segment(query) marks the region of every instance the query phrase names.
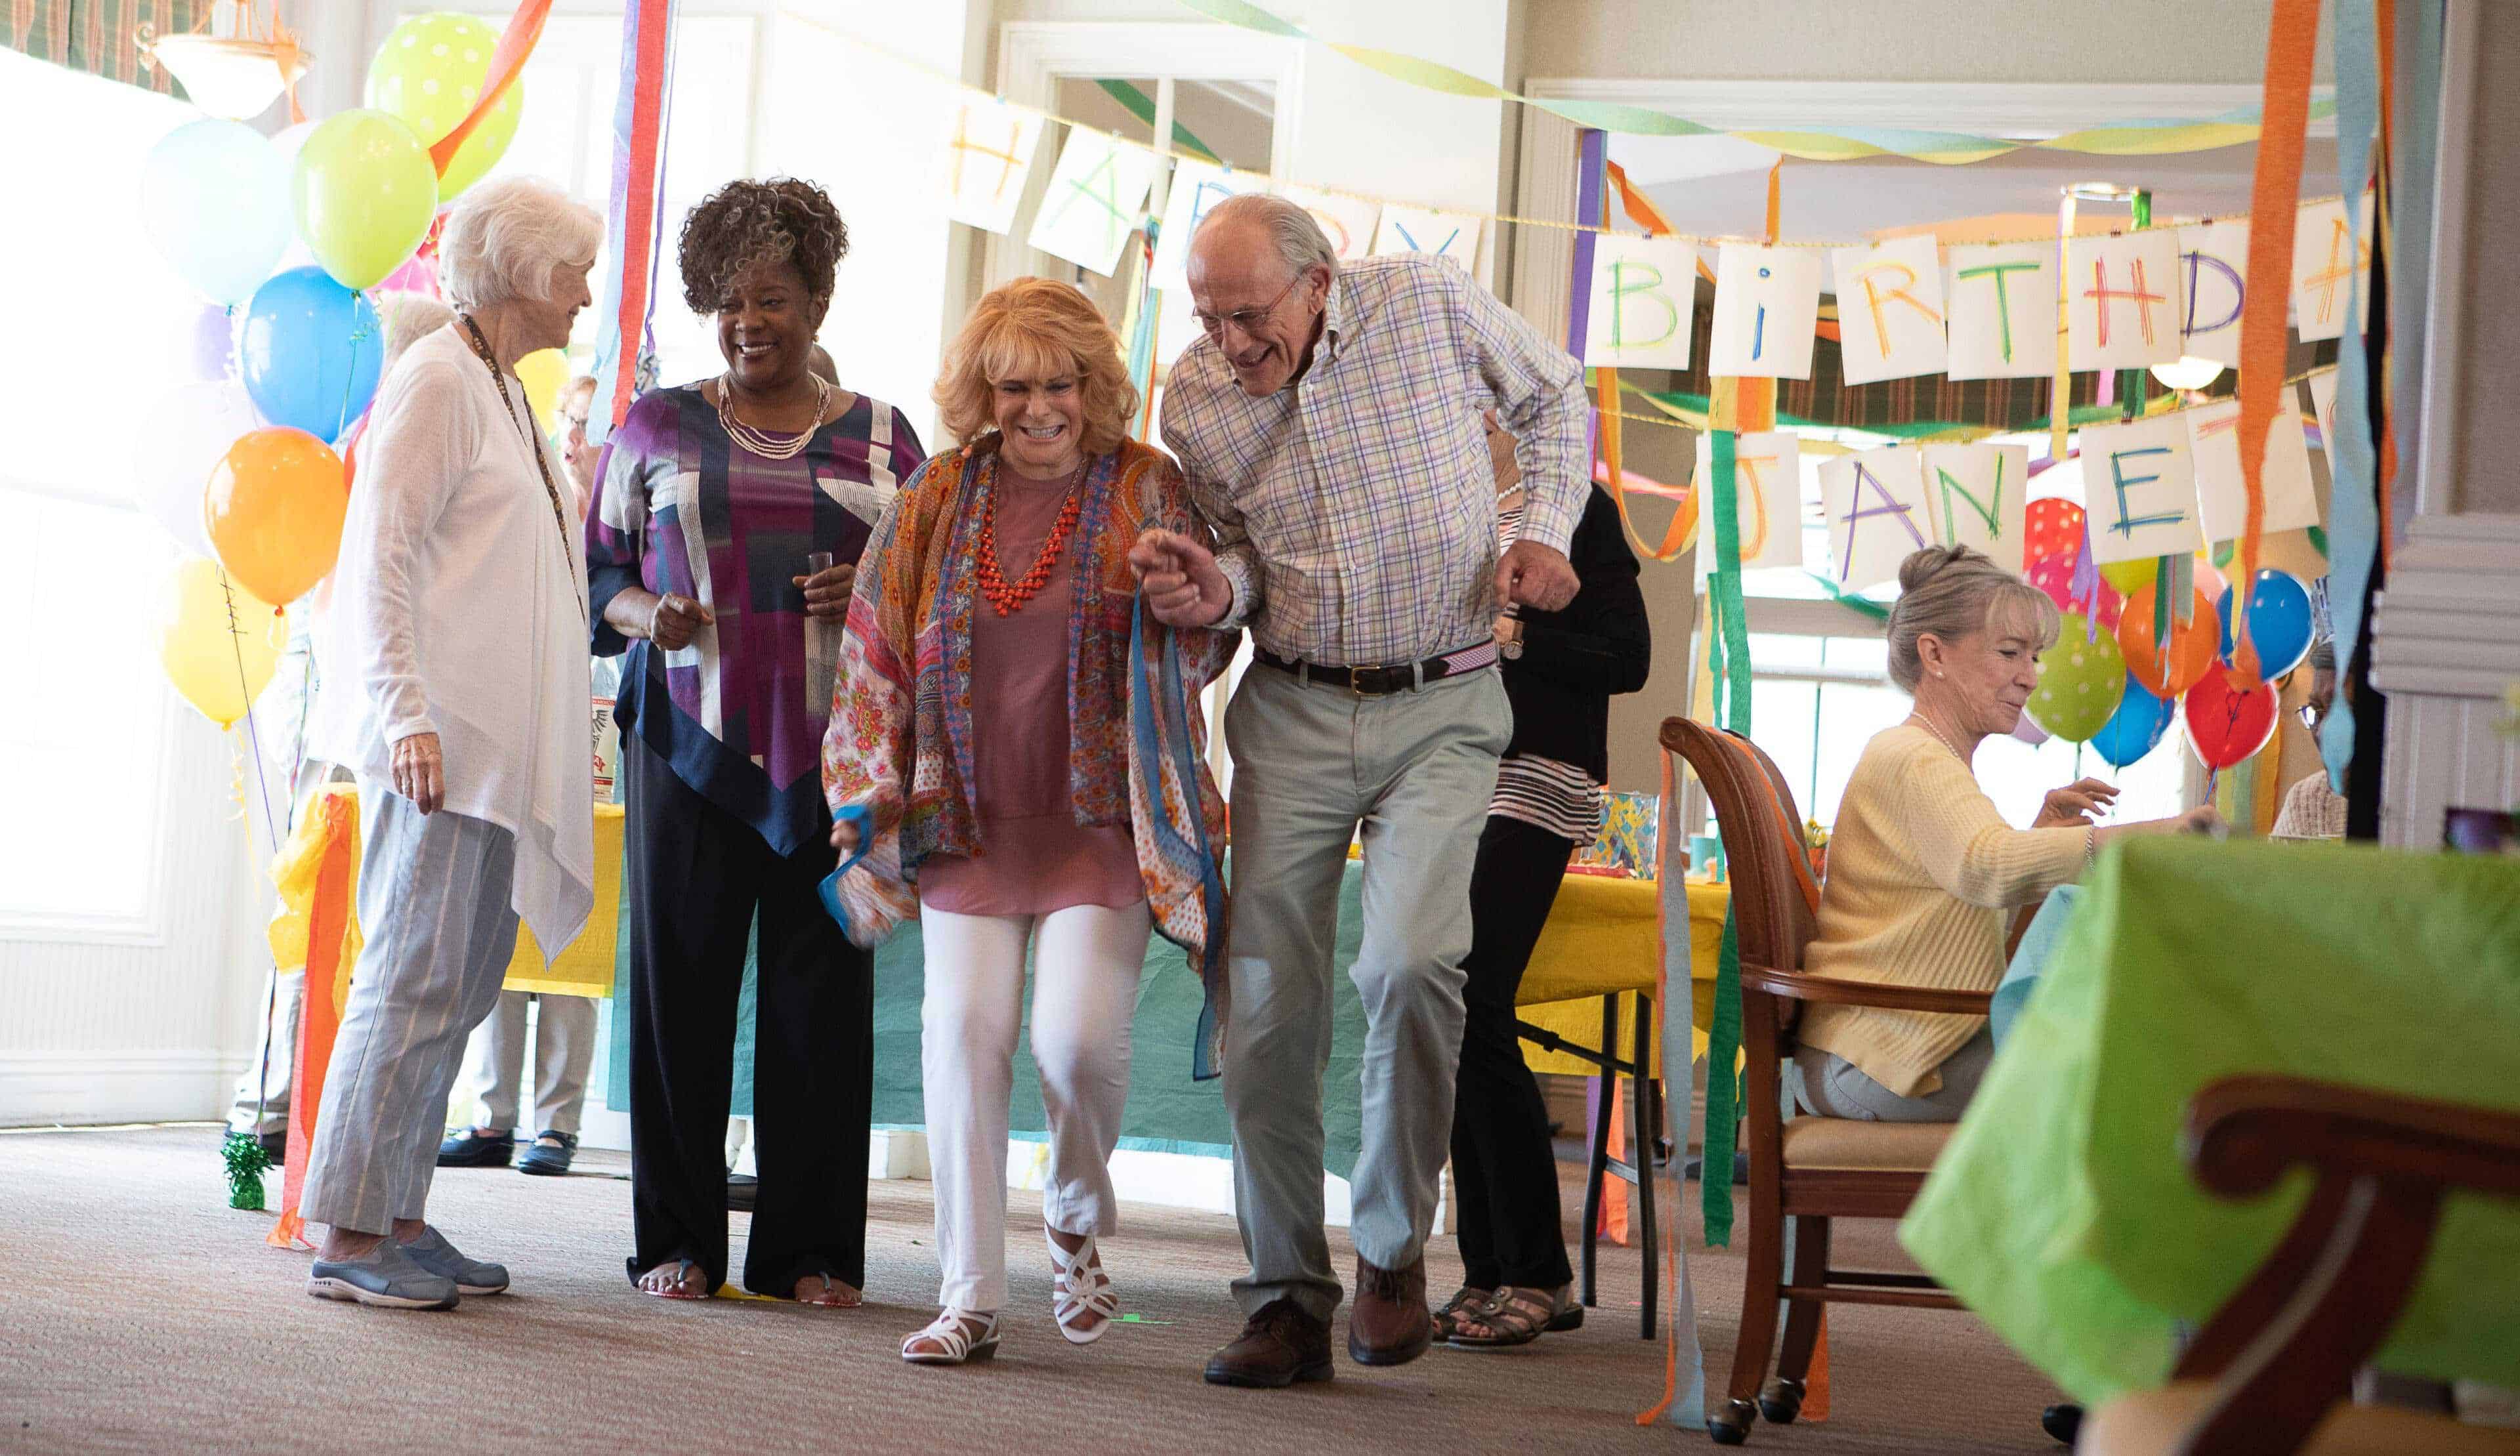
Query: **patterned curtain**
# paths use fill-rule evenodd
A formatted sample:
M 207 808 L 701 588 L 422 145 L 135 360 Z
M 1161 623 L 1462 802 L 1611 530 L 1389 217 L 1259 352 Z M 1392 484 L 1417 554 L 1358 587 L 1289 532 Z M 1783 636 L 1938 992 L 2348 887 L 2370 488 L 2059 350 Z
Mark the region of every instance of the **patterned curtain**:
M 208 8 L 210 0 L 0 0 L 0 43 L 43 61 L 169 95 L 181 95 L 162 66 L 143 66 L 136 45 L 137 31 L 146 24 L 161 35 L 189 32 Z

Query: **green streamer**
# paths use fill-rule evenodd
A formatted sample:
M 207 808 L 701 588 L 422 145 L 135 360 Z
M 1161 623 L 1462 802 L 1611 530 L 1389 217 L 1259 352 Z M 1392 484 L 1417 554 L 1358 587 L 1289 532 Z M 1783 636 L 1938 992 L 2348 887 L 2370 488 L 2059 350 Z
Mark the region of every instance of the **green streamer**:
M 1732 1222 L 1732 1175 L 1740 1095 L 1737 1063 L 1741 1037 L 1740 972 L 1734 915 L 1729 904 L 1722 951 L 1719 961 L 1708 1053 L 1708 1097 L 1701 1168 L 1701 1198 L 1708 1246 L 1727 1246 Z M 1723 667 L 1716 681 L 1725 695 L 1717 722 L 1745 740 L 1751 733 L 1751 666 L 1740 579 L 1736 435 L 1729 429 L 1710 432 L 1710 478 L 1716 562 L 1710 577 L 1711 639 L 1721 643 Z
M 1140 88 L 1124 79 L 1097 79 L 1096 84 L 1139 120 L 1152 126 L 1156 113 L 1156 104 Z M 1173 125 L 1172 145 L 1175 150 L 1201 160 L 1222 164 L 1224 160 L 1177 119 Z

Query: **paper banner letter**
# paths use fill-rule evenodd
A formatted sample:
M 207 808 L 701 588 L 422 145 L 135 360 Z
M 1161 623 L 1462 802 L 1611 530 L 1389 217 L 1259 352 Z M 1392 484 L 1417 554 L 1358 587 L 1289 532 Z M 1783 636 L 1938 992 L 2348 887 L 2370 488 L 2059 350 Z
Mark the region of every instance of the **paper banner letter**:
M 1888 447 L 1825 461 L 1819 472 L 1829 542 L 1828 575 L 1845 591 L 1858 591 L 1895 579 L 1906 556 L 1928 545 L 1930 517 L 1920 469 L 1921 453 L 1913 447 Z
M 1958 544 L 1975 548 L 2017 576 L 2026 570 L 2027 446 L 2015 445 L 1965 444 L 1923 447 L 1922 473 L 1935 543 Z
M 2182 351 L 2186 355 L 2214 360 L 2233 369 L 2238 365 L 2241 313 L 2244 301 L 2249 224 L 2245 217 L 2179 228 Z
M 1691 244 L 1670 238 L 1642 238 L 1604 233 L 1597 237 L 1584 364 L 1588 365 L 1683 370 L 1689 368 L 1697 254 Z
M 2245 527 L 2246 498 L 2238 451 L 2238 402 L 2229 399 L 2181 412 L 2188 426 L 2203 531 L 2210 542 L 2237 541 Z M 2320 524 L 2306 440 L 2299 416 L 2286 399 L 2272 421 L 2261 483 L 2265 497 L 2264 531 L 2278 532 Z
M 1029 245 L 1108 277 L 1115 272 L 1128 238 L 1136 231 L 1159 161 L 1154 153 L 1099 133 L 1072 127 L 1041 201 L 1028 241 Z
M 2350 234 L 2342 199 L 2304 204 L 2297 211 L 2292 269 L 2293 303 L 2299 335 L 2304 342 L 2341 338 L 2344 331 L 2344 318 L 2354 276 L 2363 276 L 2364 322 L 2367 318 L 2372 199 L 2368 192 L 2362 196 L 2361 243 Z
M 1297 185 L 1280 185 L 1277 193 L 1304 207 L 1322 227 L 1339 259 L 1346 261 L 1369 256 L 1373 243 L 1380 205 L 1372 200 Z
M 2121 370 L 2176 361 L 2182 348 L 2179 278 L 2182 266 L 2177 233 L 2166 229 L 2074 240 L 2070 252 L 2068 362 L 2073 371 Z
M 2099 563 L 2190 553 L 2206 545 L 2197 512 L 2196 484 L 2186 419 L 2177 414 L 2123 424 L 2085 426 L 2080 433 L 2093 559 Z
M 1233 171 L 1201 161 L 1183 159 L 1178 164 L 1170 185 L 1151 267 L 1152 286 L 1160 289 L 1187 290 L 1186 267 L 1191 243 L 1200 220 L 1217 204 L 1234 196 L 1265 190 L 1266 178 L 1260 174 Z
M 1735 480 L 1740 564 L 1743 569 L 1801 565 L 1803 552 L 1801 509 L 1802 476 L 1798 438 L 1778 431 L 1738 434 L 1735 440 Z M 1712 434 L 1698 432 L 1695 483 L 1699 501 L 1712 503 Z M 1704 578 L 1715 567 L 1714 536 L 1702 527 L 1696 556 L 1698 577 Z
M 1477 215 L 1386 205 L 1382 210 L 1372 248 L 1373 256 L 1417 252 L 1451 257 L 1466 270 L 1475 268 L 1484 221 Z
M 951 219 L 1002 235 L 1010 231 L 1038 148 L 1043 120 L 1037 113 L 1012 108 L 973 91 L 960 93 L 947 141 L 947 185 Z
M 1719 376 L 1809 378 L 1822 275 L 1822 257 L 1818 248 L 1774 247 L 1729 243 L 1721 244 L 1709 350 L 1709 374 Z
M 1955 380 L 2019 377 L 2048 377 L 2053 375 L 2057 307 L 2053 244 L 2036 243 L 1954 246 L 1945 265 L 1949 353 L 1946 375 Z
M 1838 248 L 1830 250 L 1840 321 L 1843 377 L 1846 384 L 1943 373 L 1948 359 L 1943 268 L 1935 241 L 1930 235 L 1897 240 L 1874 246 Z

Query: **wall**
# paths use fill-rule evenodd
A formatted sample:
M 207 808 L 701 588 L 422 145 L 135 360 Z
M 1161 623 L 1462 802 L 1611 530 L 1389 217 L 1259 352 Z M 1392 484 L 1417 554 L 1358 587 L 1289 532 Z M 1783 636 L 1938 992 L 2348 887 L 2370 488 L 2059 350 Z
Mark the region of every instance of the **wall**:
M 2012 0 L 1996 7 L 1979 0 L 1771 0 L 1754 8 L 1719 0 L 1529 0 L 1524 75 L 1559 78 L 1693 78 L 1858 81 L 2234 82 L 2261 79 L 2272 0 L 2119 0 L 2098 9 L 2082 0 Z M 2320 77 L 2328 74 L 2327 50 L 2321 45 Z

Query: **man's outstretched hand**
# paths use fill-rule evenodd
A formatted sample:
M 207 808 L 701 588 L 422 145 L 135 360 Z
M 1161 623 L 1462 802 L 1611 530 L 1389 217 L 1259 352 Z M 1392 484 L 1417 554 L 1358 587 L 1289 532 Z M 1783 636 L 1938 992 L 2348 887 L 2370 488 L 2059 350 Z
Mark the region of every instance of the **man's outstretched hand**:
M 1210 627 L 1223 619 L 1232 605 L 1232 588 L 1209 550 L 1188 537 L 1158 529 L 1148 529 L 1141 535 L 1129 552 L 1129 563 L 1157 621 L 1176 628 Z

